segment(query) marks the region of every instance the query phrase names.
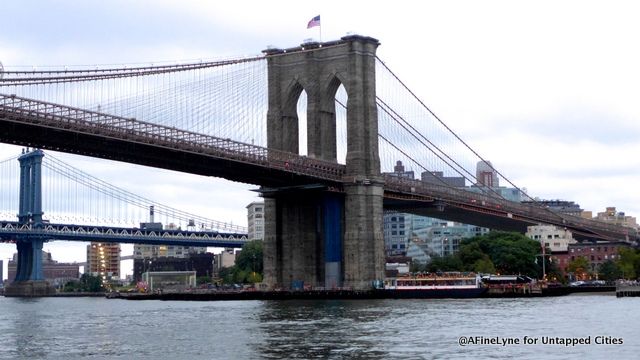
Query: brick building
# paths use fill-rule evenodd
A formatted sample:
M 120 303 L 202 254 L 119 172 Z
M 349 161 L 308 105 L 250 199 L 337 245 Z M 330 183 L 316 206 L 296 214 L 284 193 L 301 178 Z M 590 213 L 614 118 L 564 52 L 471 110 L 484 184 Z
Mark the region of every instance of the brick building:
M 619 249 L 629 247 L 628 243 L 618 242 L 583 242 L 579 243 L 569 244 L 566 252 L 558 252 L 554 253 L 550 256 L 551 262 L 556 264 L 563 274 L 567 275 L 567 266 L 573 261 L 582 256 L 589 262 L 589 271 L 594 274 L 598 272 L 601 264 L 609 260 L 614 261 L 620 259 Z

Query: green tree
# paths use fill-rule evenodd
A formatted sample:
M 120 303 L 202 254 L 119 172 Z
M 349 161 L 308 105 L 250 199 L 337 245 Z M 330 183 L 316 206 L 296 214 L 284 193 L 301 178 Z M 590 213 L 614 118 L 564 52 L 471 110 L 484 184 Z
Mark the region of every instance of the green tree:
M 246 280 L 250 283 L 261 283 L 263 279 L 261 274 L 256 272 L 253 272 L 249 273 Z
M 244 244 L 240 253 L 236 259 L 236 267 L 242 270 L 247 271 L 261 273 L 263 272 L 263 242 L 260 240 L 253 240 L 255 241 L 250 241 Z
M 599 270 L 599 279 L 611 282 L 621 278 L 622 276 L 622 272 L 614 261 L 608 260 L 600 265 Z
M 240 269 L 237 266 L 233 274 L 233 282 L 236 283 L 245 283 L 247 279 L 248 275 L 252 272 L 246 270 Z
M 485 255 L 485 257 L 477 260 L 476 261 L 473 265 L 471 269 L 471 271 L 473 271 L 477 273 L 488 274 L 493 274 L 497 272 L 493 263 L 489 258 L 489 257 Z
M 101 277 L 97 276 L 90 275 L 85 273 L 81 277 L 80 281 L 83 287 L 83 291 L 92 292 L 99 292 L 104 291 L 103 283 Z
M 415 261 L 411 261 L 410 266 L 410 272 L 414 273 L 417 272 L 422 272 L 427 271 L 427 264 L 425 264 Z
M 590 274 L 590 268 L 589 261 L 584 256 L 579 256 L 574 260 L 569 263 L 566 269 L 568 272 L 573 273 L 579 279 L 583 279 Z
M 63 292 L 103 292 L 104 290 L 102 280 L 99 276 L 95 276 L 85 273 L 80 277 L 79 281 L 73 281 L 67 282 L 63 288 Z
M 536 241 L 530 239 L 519 233 L 494 231 L 484 235 L 463 240 L 460 247 L 461 259 L 465 260 L 464 265 L 469 270 L 473 270 L 478 260 L 485 260 L 479 263 L 483 266 L 488 266 L 489 264 L 480 252 L 488 257 L 497 272 L 505 274 L 522 274 L 537 278 L 540 269 L 535 260 L 540 250 L 540 244 Z
M 230 284 L 234 283 L 234 279 L 233 278 L 235 269 L 235 265 L 231 267 L 224 267 L 219 270 L 219 278 L 221 278 L 223 283 L 226 284 Z
M 463 243 L 459 248 L 457 255 L 462 263 L 468 270 L 472 271 L 476 264 L 476 263 L 490 261 L 488 256 L 481 248 L 479 242 L 471 242 L 469 243 Z M 493 266 L 493 264 L 490 265 Z
M 212 280 L 210 276 L 199 276 L 201 277 L 197 277 L 196 280 L 197 285 L 207 284 L 212 282 Z
M 426 266 L 426 270 L 430 272 L 435 272 L 458 271 L 464 271 L 464 267 L 462 262 L 458 256 L 454 255 L 444 256 L 445 257 L 433 256 L 431 262 Z
M 618 267 L 622 273 L 622 277 L 626 279 L 635 279 L 637 276 L 636 266 L 639 257 L 637 253 L 634 249 L 628 248 L 621 248 L 618 250 L 619 258 L 617 262 Z
M 546 271 L 547 279 L 551 281 L 555 281 L 565 283 L 567 282 L 563 273 L 560 269 L 557 262 L 552 261 L 549 257 L 546 261 L 547 261 L 545 271 Z M 548 254 L 551 251 L 547 251 Z

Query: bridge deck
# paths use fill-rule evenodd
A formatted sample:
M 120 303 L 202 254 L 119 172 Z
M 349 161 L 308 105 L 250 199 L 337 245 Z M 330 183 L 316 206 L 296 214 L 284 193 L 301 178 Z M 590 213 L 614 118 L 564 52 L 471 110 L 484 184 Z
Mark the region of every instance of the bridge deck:
M 8 95 L 0 95 L 0 141 L 128 162 L 208 176 L 222 177 L 231 180 L 271 187 L 318 184 L 340 190 L 344 183 L 358 181 L 371 184 L 376 179 L 354 179 L 347 176 L 344 165 L 310 158 L 296 154 L 273 150 L 253 145 L 116 116 Z M 639 239 L 638 230 L 583 218 L 556 213 L 541 207 L 513 202 L 456 188 L 431 184 L 417 180 L 388 176 L 383 176 L 386 200 L 398 210 L 428 214 L 435 217 L 446 217 L 478 225 L 492 223 L 494 228 L 519 229 L 529 224 L 545 223 L 567 228 L 580 236 L 637 243 Z M 436 208 L 442 216 L 433 213 L 428 208 Z

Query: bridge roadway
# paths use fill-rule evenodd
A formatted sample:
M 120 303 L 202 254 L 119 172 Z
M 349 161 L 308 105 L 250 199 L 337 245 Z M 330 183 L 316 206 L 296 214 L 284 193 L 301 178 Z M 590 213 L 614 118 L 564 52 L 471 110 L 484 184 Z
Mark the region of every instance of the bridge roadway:
M 425 183 L 420 181 L 384 175 L 379 179 L 368 179 L 349 176 L 344 165 L 211 136 L 126 118 L 10 95 L 0 95 L 0 142 L 36 147 L 144 165 L 259 185 L 267 189 L 318 187 L 342 193 L 343 183 L 367 183 L 384 181 L 385 208 L 477 225 L 496 229 L 522 231 L 529 225 L 544 223 L 564 227 L 572 231 L 579 238 L 590 238 L 628 242 L 637 245 L 640 239 L 637 229 L 630 228 L 553 212 L 545 208 L 513 202 L 456 188 Z
M 44 224 L 43 228 L 38 229 L 29 224 L 21 225 L 12 221 L 0 221 L 0 241 L 9 242 L 22 238 L 39 238 L 45 241 L 51 241 L 60 240 L 69 241 L 126 243 L 156 245 L 172 245 L 189 246 L 212 247 L 241 248 L 243 244 L 247 242 L 247 234 L 237 233 L 223 233 L 212 231 L 166 230 L 159 231 L 131 228 L 84 225 L 62 224 Z

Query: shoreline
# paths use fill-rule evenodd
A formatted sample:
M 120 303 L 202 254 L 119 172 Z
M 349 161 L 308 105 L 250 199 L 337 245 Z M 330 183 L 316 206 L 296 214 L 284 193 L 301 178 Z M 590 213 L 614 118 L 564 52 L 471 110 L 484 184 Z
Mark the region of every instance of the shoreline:
M 542 289 L 542 293 L 519 293 L 509 292 L 500 294 L 484 292 L 476 292 L 467 294 L 427 291 L 413 292 L 386 290 L 320 290 L 298 291 L 245 291 L 225 292 L 221 291 L 211 292 L 182 292 L 145 294 L 141 293 L 109 293 L 106 298 L 113 299 L 137 300 L 194 301 L 222 301 L 245 300 L 362 300 L 385 299 L 451 299 L 502 298 L 523 298 L 564 296 L 575 293 L 597 293 L 615 295 L 615 287 L 602 286 L 600 287 L 563 287 Z

